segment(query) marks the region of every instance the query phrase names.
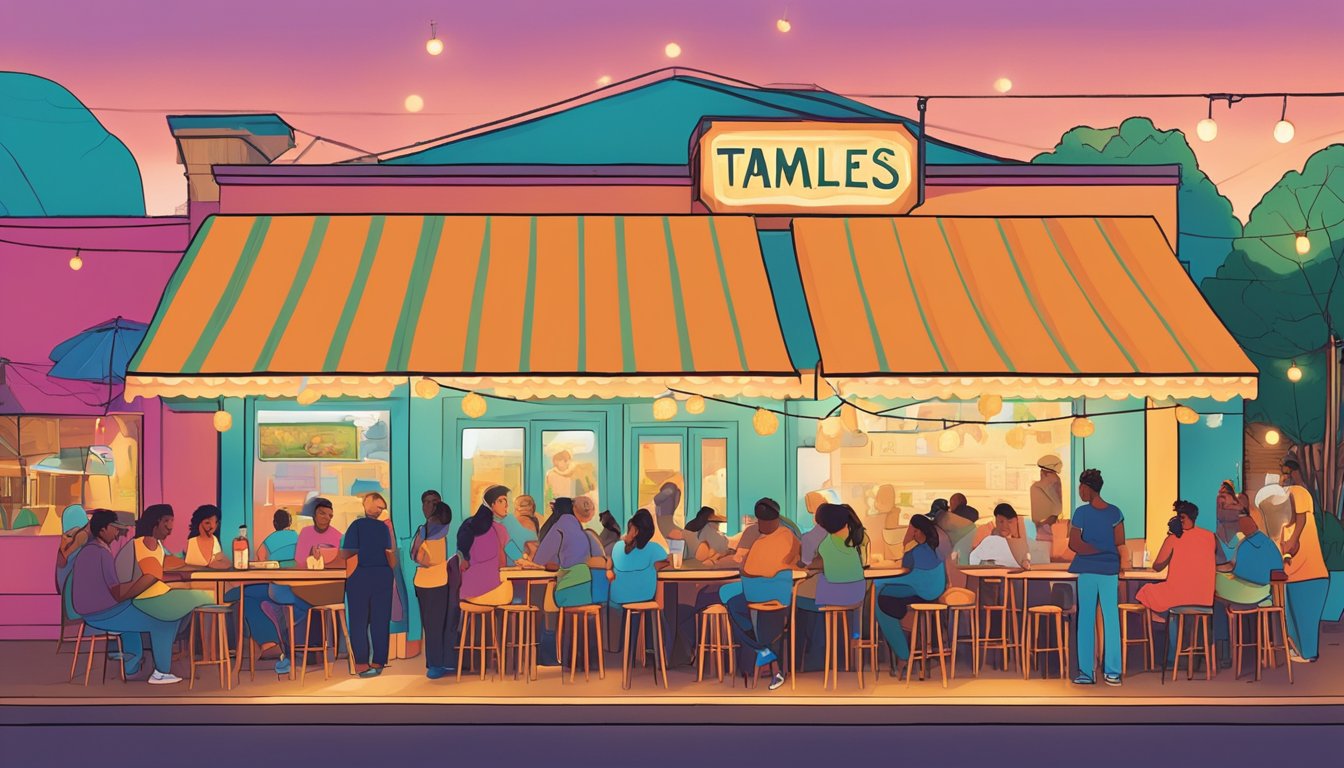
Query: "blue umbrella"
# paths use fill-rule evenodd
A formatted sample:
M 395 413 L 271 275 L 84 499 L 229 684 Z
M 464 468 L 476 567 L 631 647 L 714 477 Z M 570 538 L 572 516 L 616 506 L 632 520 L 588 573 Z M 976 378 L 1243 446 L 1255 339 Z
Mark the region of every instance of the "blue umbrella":
M 110 383 L 124 381 L 129 361 L 142 342 L 148 325 L 118 317 L 87 329 L 52 349 L 50 357 L 54 364 L 47 375 L 69 380 Z

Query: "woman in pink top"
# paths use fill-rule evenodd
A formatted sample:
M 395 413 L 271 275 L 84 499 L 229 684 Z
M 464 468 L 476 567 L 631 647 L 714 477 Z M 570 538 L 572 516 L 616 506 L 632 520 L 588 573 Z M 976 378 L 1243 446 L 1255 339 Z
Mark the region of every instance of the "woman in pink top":
M 1211 607 L 1213 603 L 1217 555 L 1219 547 L 1212 532 L 1196 527 L 1197 506 L 1181 499 L 1172 506 L 1177 514 L 1169 523 L 1169 534 L 1160 549 L 1153 568 L 1160 572 L 1170 567 L 1166 580 L 1145 585 L 1137 593 L 1137 600 L 1155 614 L 1154 619 L 1160 621 L 1166 620 L 1160 615 L 1177 606 L 1192 606 Z
M 513 600 L 513 585 L 500 577 L 500 567 L 507 562 L 504 548 L 509 539 L 507 529 L 495 520 L 491 508 L 482 505 L 474 515 L 463 523 L 458 533 L 458 549 L 461 584 L 459 594 L 461 600 L 481 605 L 507 605 Z

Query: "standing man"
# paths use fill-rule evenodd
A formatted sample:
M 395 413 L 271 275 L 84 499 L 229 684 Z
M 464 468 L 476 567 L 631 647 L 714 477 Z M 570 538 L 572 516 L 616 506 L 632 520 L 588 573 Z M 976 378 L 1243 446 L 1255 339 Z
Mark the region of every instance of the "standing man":
M 1073 680 L 1074 684 L 1091 685 L 1095 683 L 1096 650 L 1095 645 L 1095 625 L 1099 606 L 1102 616 L 1104 663 L 1104 681 L 1111 686 L 1121 686 L 1122 651 L 1120 645 L 1118 598 L 1118 579 L 1124 541 L 1123 515 L 1117 507 L 1105 501 L 1101 495 L 1103 477 L 1098 469 L 1086 469 L 1080 475 L 1078 493 L 1084 504 L 1074 511 L 1068 547 L 1076 554 L 1069 571 L 1077 575 L 1078 602 L 1076 643 L 1079 674 Z
M 1062 481 L 1059 473 L 1062 471 L 1062 460 L 1057 456 L 1052 454 L 1041 457 L 1037 464 L 1040 474 L 1039 479 L 1030 487 L 1030 513 L 1032 521 L 1036 528 L 1036 540 L 1044 551 L 1039 554 L 1049 554 L 1054 551 L 1055 529 L 1063 510 L 1062 505 Z M 1042 557 L 1042 563 L 1050 560 Z
M 1319 628 L 1325 608 L 1329 585 L 1329 574 L 1325 564 L 1315 517 L 1314 501 L 1310 492 L 1301 483 L 1301 467 L 1297 460 L 1290 457 L 1283 460 L 1281 481 L 1291 500 L 1292 522 L 1284 531 L 1283 554 L 1288 581 L 1286 592 L 1289 632 L 1295 647 L 1294 662 L 1307 663 L 1316 661 L 1319 653 Z

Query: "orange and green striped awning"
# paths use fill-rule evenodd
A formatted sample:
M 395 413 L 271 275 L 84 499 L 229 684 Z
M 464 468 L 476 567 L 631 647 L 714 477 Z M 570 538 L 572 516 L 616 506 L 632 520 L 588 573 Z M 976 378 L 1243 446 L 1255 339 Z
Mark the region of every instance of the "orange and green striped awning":
M 669 216 L 529 216 L 296 215 L 292 216 L 215 216 L 205 222 L 170 282 L 144 342 L 128 368 L 127 396 L 293 396 L 304 386 L 324 395 L 383 396 L 412 377 L 430 377 L 445 385 L 520 396 L 643 397 L 678 388 L 707 395 L 793 397 L 811 393 L 789 361 L 753 222 L 747 217 Z
M 1201 296 L 1152 218 L 910 218 L 794 219 L 793 230 L 800 271 L 820 350 L 819 374 L 842 394 L 864 397 L 971 399 L 983 394 L 1042 399 L 1085 397 L 1255 397 L 1258 372 Z

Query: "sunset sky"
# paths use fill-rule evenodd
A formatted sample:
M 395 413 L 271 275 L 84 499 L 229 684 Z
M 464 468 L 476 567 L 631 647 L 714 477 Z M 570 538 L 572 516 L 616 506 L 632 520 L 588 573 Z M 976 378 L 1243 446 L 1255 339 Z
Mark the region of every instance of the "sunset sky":
M 278 112 L 298 129 L 376 151 L 453 131 L 590 90 L 604 74 L 617 79 L 677 63 L 761 84 L 809 82 L 843 93 L 992 93 L 995 78 L 1011 77 L 1014 93 L 1235 92 L 1344 90 L 1344 72 L 1336 62 L 1344 5 L 1338 0 L 1279 0 L 1275 2 L 1011 0 L 949 0 L 921 4 L 873 0 L 721 0 L 568 2 L 387 0 L 371 4 L 328 0 L 236 0 L 220 3 L 170 2 L 109 3 L 104 0 L 16 0 L 0 13 L 0 69 L 39 74 L 64 84 L 128 145 L 140 164 L 150 214 L 169 214 L 186 199 L 185 183 L 163 115 L 200 109 Z M 1219 137 L 1209 145 L 1195 142 L 1202 166 L 1245 217 L 1264 190 L 1322 146 L 1344 140 L 1344 99 L 1288 104 L 1297 139 L 1281 146 L 1270 135 L 1282 104 L 1271 99 L 1218 107 Z M 1192 130 L 1207 108 L 1203 101 L 1041 102 L 999 100 L 932 104 L 930 133 L 977 149 L 1024 159 L 1052 146 L 1064 130 L 1079 124 L 1107 126 L 1135 113 L 1151 116 L 1160 127 Z M 436 20 L 447 50 L 436 58 L 425 53 L 430 18 Z M 872 103 L 913 116 L 913 102 L 886 100 Z M 411 93 L 423 97 L 423 112 L 409 114 L 403 105 Z M 670 41 L 684 52 L 673 61 L 663 53 Z M 786 35 L 775 28 L 782 16 L 793 26 Z M 342 157 L 314 152 L 308 159 Z

